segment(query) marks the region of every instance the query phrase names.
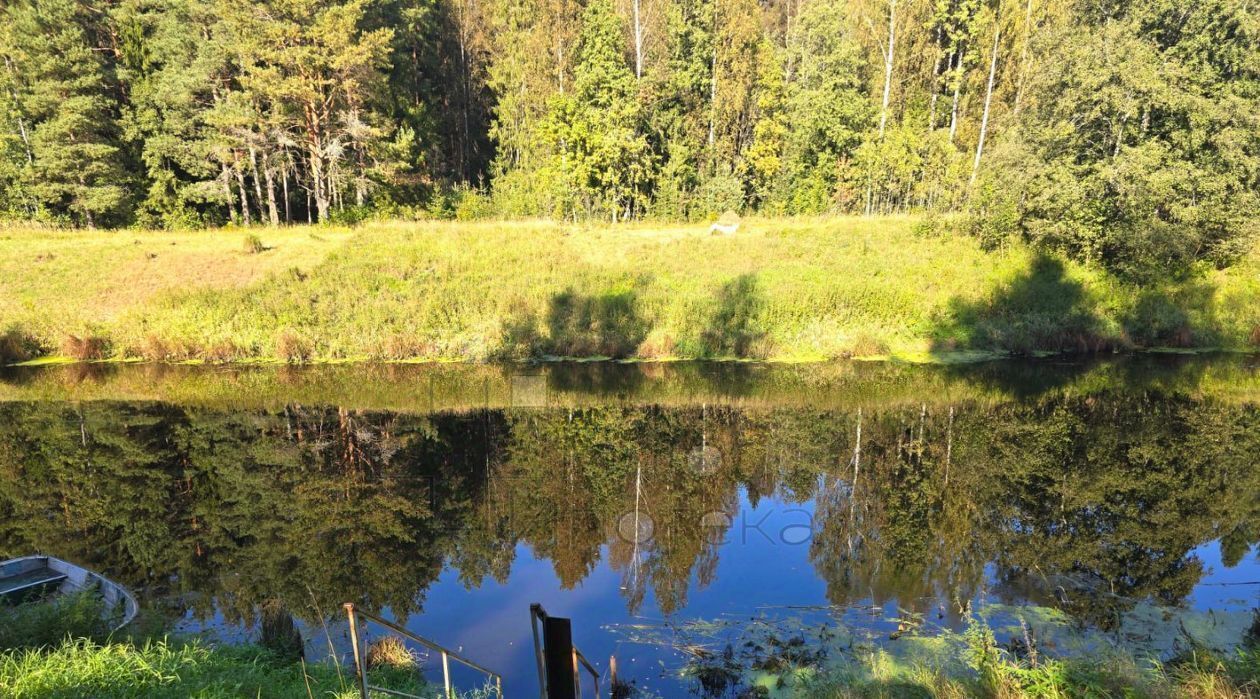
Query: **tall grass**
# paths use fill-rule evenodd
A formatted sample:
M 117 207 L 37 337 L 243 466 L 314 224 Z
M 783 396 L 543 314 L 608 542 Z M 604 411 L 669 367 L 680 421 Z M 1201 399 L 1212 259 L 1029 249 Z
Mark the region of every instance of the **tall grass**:
M 576 356 L 619 356 L 655 359 L 708 357 L 805 360 L 892 355 L 923 360 L 959 352 L 1016 353 L 1160 346 L 1254 348 L 1260 341 L 1260 250 L 1227 271 L 1205 270 L 1191 279 L 1141 289 L 1125 285 L 1096 269 L 1038 256 L 1020 246 L 986 252 L 970 237 L 930 232 L 913 217 L 749 220 L 732 236 L 709 236 L 703 226 L 665 225 L 578 226 L 536 222 L 378 223 L 329 237 L 296 227 L 270 236 L 265 254 L 248 254 L 227 234 L 172 234 L 169 254 L 161 234 L 136 234 L 140 247 L 89 240 L 92 254 L 78 252 L 69 234 L 34 231 L 0 240 L 0 324 L 24 342 L 54 354 L 67 337 L 98 338 L 113 356 L 169 360 L 473 360 Z
M 271 697 L 357 699 L 359 695 L 353 674 L 341 671 L 333 662 L 301 662 L 301 639 L 288 614 L 265 614 L 261 645 L 213 646 L 198 641 L 148 637 L 141 631 L 111 633 L 103 617 L 103 602 L 95 590 L 0 609 L 0 698 L 17 699 L 172 697 L 196 697 L 203 699 Z M 435 699 L 441 693 L 422 679 L 417 663 L 381 662 L 370 666 L 371 684 Z M 479 690 L 461 695 L 470 699 L 485 694 Z M 373 697 L 389 696 L 373 692 Z
M 141 697 L 197 697 L 201 699 L 253 699 L 257 697 L 307 699 L 312 697 L 350 699 L 360 696 L 350 677 L 340 678 L 330 665 L 318 663 L 302 664 L 255 647 L 213 647 L 196 642 L 152 641 L 138 645 L 127 642 L 100 644 L 85 640 L 69 641 L 51 649 L 0 652 L 0 695 L 10 699 L 90 697 L 97 699 L 129 699 Z M 438 693 L 423 683 L 414 671 L 384 668 L 374 671 L 372 684 L 435 698 Z
M 1088 656 L 1056 658 L 1030 644 L 1015 648 L 998 645 L 984 622 L 975 622 L 965 631 L 961 658 L 939 663 L 918 661 L 902 662 L 879 650 L 808 676 L 792 693 L 822 699 L 901 699 L 907 697 L 1014 699 L 1058 699 L 1070 697 L 1174 699 L 1240 699 L 1260 696 L 1260 647 L 1246 646 L 1225 654 L 1192 646 L 1166 662 L 1139 657 L 1118 648 L 1102 649 Z
M 0 649 L 39 648 L 55 645 L 68 638 L 80 638 L 103 640 L 109 636 L 110 626 L 105 617 L 102 599 L 96 590 L 85 590 L 80 592 L 57 597 L 47 602 L 18 605 L 10 607 L 0 606 Z

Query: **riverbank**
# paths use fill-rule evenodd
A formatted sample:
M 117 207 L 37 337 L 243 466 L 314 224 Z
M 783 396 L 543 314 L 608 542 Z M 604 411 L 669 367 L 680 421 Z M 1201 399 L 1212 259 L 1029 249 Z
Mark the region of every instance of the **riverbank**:
M 787 672 L 795 678 L 785 685 L 755 685 L 749 696 L 782 697 L 812 697 L 823 699 L 928 697 L 1001 697 L 1013 699 L 1070 696 L 1194 697 L 1201 699 L 1231 699 L 1260 696 L 1260 650 L 1221 654 L 1203 650 L 1187 652 L 1165 663 L 1147 661 L 1122 653 L 1071 660 L 1018 658 L 991 645 L 987 653 L 968 658 L 955 670 L 920 664 L 903 665 L 878 652 L 839 668 L 819 673 L 806 668 Z M 250 699 L 254 697 L 351 699 L 359 696 L 352 679 L 327 663 L 298 664 L 258 647 L 212 647 L 196 643 L 153 642 L 137 646 L 127 642 L 98 644 L 88 641 L 67 641 L 51 649 L 0 652 L 0 690 L 13 699 L 86 695 L 99 699 L 159 696 L 195 696 L 207 699 Z M 375 684 L 422 694 L 427 688 L 416 683 L 414 671 L 395 669 L 373 677 Z M 725 679 L 711 673 L 699 675 L 695 681 L 701 691 L 726 689 Z M 648 698 L 655 695 L 631 690 L 628 696 Z
M 117 632 L 111 632 L 99 595 L 83 592 L 17 606 L 0 605 L 0 696 L 13 699 L 89 696 L 98 699 L 177 696 L 216 699 L 255 697 L 326 697 L 333 699 L 360 697 L 353 668 L 344 668 L 331 661 L 302 662 L 297 651 L 302 641 L 292 626 L 269 637 L 264 623 L 260 644 L 224 645 L 207 643 L 197 638 L 168 637 L 161 631 L 166 622 L 148 609 L 142 619 Z M 416 673 L 417 658 L 405 652 L 377 655 L 380 660 L 370 671 L 372 684 L 417 694 L 434 692 Z M 374 698 L 388 695 L 374 692 Z M 460 695 L 472 699 L 477 694 Z
M 1260 347 L 1260 248 L 1228 270 L 1208 270 L 1189 280 L 1136 288 L 1089 267 L 1015 248 L 985 252 L 970 238 L 938 231 L 913 217 L 808 219 L 749 219 L 732 235 L 710 235 L 703 225 L 574 226 L 540 222 L 372 223 L 353 230 L 314 227 L 196 232 L 69 232 L 12 228 L 0 230 L 0 361 L 36 359 L 194 361 L 466 361 L 609 357 L 654 360 L 700 358 L 814 361 L 848 357 L 941 361 L 1050 352 L 1170 348 L 1254 351 Z
M 95 699 L 129 699 L 139 697 L 197 697 L 205 699 L 252 699 L 256 697 L 354 699 L 360 697 L 352 668 L 339 668 L 328 662 L 300 663 L 257 646 L 213 646 L 195 641 L 155 640 L 148 642 L 68 640 L 52 648 L 0 651 L 0 694 L 15 699 L 91 696 Z M 401 691 L 437 693 L 417 679 L 414 670 L 386 668 L 373 673 L 374 684 Z M 386 693 L 372 692 L 373 699 L 384 698 Z

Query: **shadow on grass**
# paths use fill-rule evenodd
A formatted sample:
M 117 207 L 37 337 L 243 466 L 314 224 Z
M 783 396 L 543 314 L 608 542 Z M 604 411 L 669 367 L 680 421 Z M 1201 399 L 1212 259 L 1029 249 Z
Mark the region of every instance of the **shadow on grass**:
M 1028 399 L 1066 385 L 1100 366 L 1100 356 L 1132 349 L 1135 344 L 1187 347 L 1209 335 L 1208 331 L 1192 331 L 1187 303 L 1211 305 L 1211 287 L 1184 284 L 1143 290 L 1132 307 L 1108 320 L 1080 281 L 1069 278 L 1062 260 L 1043 253 L 1033 258 L 1027 270 L 979 301 L 954 299 L 944 321 L 932 331 L 932 352 L 943 358 L 956 349 L 991 351 L 1017 358 L 1049 354 L 1059 356 L 1056 361 L 1003 362 L 956 366 L 949 371 L 974 382 L 993 386 L 1014 396 Z
M 1124 314 L 1121 321 L 1133 342 L 1140 346 L 1181 349 L 1212 347 L 1221 344 L 1222 337 L 1215 311 L 1215 287 L 1203 280 L 1190 280 L 1181 282 L 1144 287 L 1138 295 L 1135 303 Z M 1197 318 L 1192 316 L 1191 310 L 1198 310 L 1201 315 Z
M 1222 343 L 1222 335 L 1215 312 L 1215 289 L 1208 280 L 1194 279 L 1147 285 L 1116 294 L 1116 301 L 1124 305 L 1105 312 L 1100 302 L 1077 281 L 1067 276 L 1063 261 L 1048 254 L 1038 254 L 1027 270 L 979 301 L 954 299 L 942 322 L 931 331 L 933 354 L 945 360 L 955 350 L 985 350 L 1013 357 L 1056 355 L 1061 359 L 1052 363 L 1043 361 L 997 367 L 983 365 L 958 367 L 953 372 L 1027 398 L 1067 384 L 1083 373 L 1098 366 L 1097 357 L 1139 348 L 1188 349 L 1210 349 Z M 1202 371 L 1202 364 L 1183 363 L 1164 369 L 1184 380 L 1186 371 Z M 1150 363 L 1128 361 L 1118 364 L 1120 370 L 1147 370 Z
M 990 297 L 977 301 L 954 299 L 945 321 L 933 330 L 933 352 L 946 352 L 961 349 L 993 350 L 1016 356 L 1028 356 L 1041 352 L 1083 354 L 1092 354 L 1126 347 L 1125 338 L 1107 327 L 1081 283 L 1067 277 L 1063 261 L 1041 253 L 1033 259 L 1028 270 L 998 289 Z
M 717 296 L 718 307 L 711 317 L 701 335 L 701 343 L 705 357 L 722 357 L 751 358 L 760 355 L 758 346 L 766 335 L 759 327 L 759 315 L 764 302 L 754 274 L 743 274 L 724 284 Z
M 605 358 L 619 359 L 633 356 L 648 333 L 648 325 L 639 315 L 637 291 L 633 290 L 613 290 L 591 295 L 579 293 L 570 288 L 551 296 L 543 318 L 530 308 L 521 308 L 510 312 L 503 328 L 502 346 L 491 355 L 490 359 L 505 360 L 539 359 L 544 357 Z
M 549 337 L 546 348 L 550 354 L 562 356 L 623 358 L 633 355 L 648 333 L 647 323 L 639 316 L 637 308 L 637 295 L 635 291 L 611 291 L 596 295 L 582 295 L 570 289 L 555 295 L 550 301 L 546 321 Z
M 1090 355 L 1140 348 L 1208 349 L 1221 344 L 1222 335 L 1215 312 L 1215 287 L 1205 279 L 1178 280 L 1120 289 L 1114 301 L 1125 305 L 1104 314 L 1099 302 L 1079 282 L 1068 277 L 1062 260 L 1044 253 L 1035 256 L 1027 270 L 980 301 L 954 299 L 944 320 L 932 332 L 934 352 L 968 349 L 998 351 L 1014 356 L 1027 356 L 1044 353 Z
M 641 316 L 637 289 L 611 290 L 596 294 L 582 294 L 570 288 L 552 296 L 542 318 L 526 309 L 510 315 L 511 319 L 504 325 L 503 349 L 492 358 L 511 359 L 552 357 L 624 359 L 637 355 L 651 328 L 649 322 Z M 698 356 L 713 358 L 756 358 L 763 355 L 765 333 L 760 326 L 764 301 L 754 274 L 745 274 L 734 278 L 720 288 L 715 299 L 716 307 L 708 318 L 703 320 L 698 332 Z

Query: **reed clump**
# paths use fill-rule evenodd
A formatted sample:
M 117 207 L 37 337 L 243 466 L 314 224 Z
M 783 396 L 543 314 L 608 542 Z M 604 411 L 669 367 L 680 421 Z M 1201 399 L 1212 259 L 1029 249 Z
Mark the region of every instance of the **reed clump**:
M 99 361 L 108 358 L 110 351 L 110 341 L 106 338 L 93 335 L 70 335 L 65 338 L 60 346 L 60 355 L 80 361 Z
M 388 634 L 368 645 L 366 656 L 368 668 L 415 668 L 418 664 L 417 658 L 401 638 Z
M 10 328 L 0 334 L 0 365 L 21 362 L 31 359 L 39 353 L 38 343 L 24 332 L 16 328 Z

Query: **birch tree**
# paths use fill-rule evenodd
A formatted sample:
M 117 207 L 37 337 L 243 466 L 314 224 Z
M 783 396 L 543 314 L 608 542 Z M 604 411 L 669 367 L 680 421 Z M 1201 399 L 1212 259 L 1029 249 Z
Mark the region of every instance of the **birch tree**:
M 1000 35 L 1000 18 L 998 13 L 995 9 L 994 26 L 994 36 L 989 65 L 989 69 L 984 103 L 980 128 L 970 180 L 970 184 L 974 185 L 978 174 L 986 138 L 990 115 L 998 58 Z

